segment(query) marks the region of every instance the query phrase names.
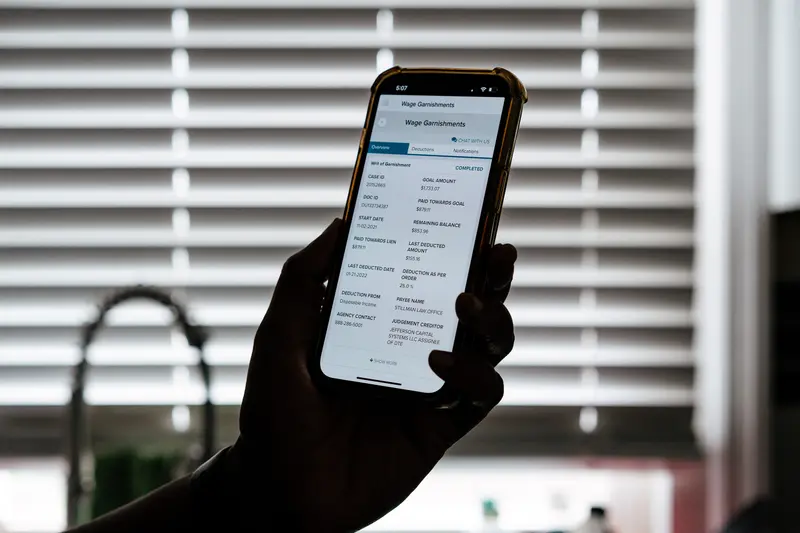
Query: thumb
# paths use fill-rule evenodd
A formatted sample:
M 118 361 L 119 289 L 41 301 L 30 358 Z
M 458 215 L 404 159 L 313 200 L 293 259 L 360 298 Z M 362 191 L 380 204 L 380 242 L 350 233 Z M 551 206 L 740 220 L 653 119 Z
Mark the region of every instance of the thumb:
M 342 220 L 334 219 L 321 235 L 286 261 L 276 285 L 267 313 L 256 332 L 240 417 L 240 432 L 267 439 L 265 432 L 271 428 L 255 422 L 264 410 L 279 406 L 271 411 L 278 421 L 273 427 L 285 428 L 293 437 L 300 438 L 302 433 L 300 429 L 318 411 L 317 396 L 310 393 L 306 361 L 308 347 L 315 341 L 318 333 L 321 306 L 325 292 L 325 282 L 333 260 Z
M 325 290 L 325 282 L 330 272 L 342 223 L 341 219 L 336 218 L 329 225 L 314 241 L 287 259 L 274 290 L 267 315 L 273 315 L 279 322 L 308 335 L 309 320 L 318 317 Z

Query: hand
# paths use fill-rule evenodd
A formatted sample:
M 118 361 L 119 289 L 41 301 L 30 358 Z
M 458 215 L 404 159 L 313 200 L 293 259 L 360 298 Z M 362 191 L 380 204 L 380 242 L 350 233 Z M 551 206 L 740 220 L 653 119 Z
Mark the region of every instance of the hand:
M 495 245 L 490 254 L 488 280 L 490 292 L 481 300 L 471 294 L 461 294 L 454 303 L 460 321 L 479 335 L 480 345 L 466 353 L 432 352 L 428 361 L 433 371 L 459 393 L 462 399 L 454 409 L 435 409 L 429 406 L 395 406 L 353 398 L 322 395 L 311 381 L 306 362 L 316 343 L 321 323 L 320 309 L 324 299 L 326 275 L 330 270 L 341 221 L 337 219 L 313 242 L 286 261 L 264 320 L 257 331 L 240 416 L 240 438 L 236 445 L 243 449 L 245 468 L 259 470 L 269 486 L 262 485 L 264 506 L 274 501 L 288 515 L 283 518 L 293 531 L 356 531 L 376 521 L 406 499 L 454 443 L 478 424 L 503 397 L 503 381 L 493 367 L 511 351 L 514 341 L 513 321 L 504 304 L 512 280 L 516 249 L 510 245 Z

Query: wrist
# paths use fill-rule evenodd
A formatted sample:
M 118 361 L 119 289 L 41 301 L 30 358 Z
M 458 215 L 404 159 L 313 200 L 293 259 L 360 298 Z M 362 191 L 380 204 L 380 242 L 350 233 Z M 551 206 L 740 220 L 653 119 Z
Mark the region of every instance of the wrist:
M 238 470 L 231 446 L 221 450 L 198 468 L 190 475 L 189 484 L 191 518 L 192 524 L 198 530 L 227 529 L 238 517 L 237 508 L 239 504 L 237 496 L 240 484 L 238 480 Z
M 276 496 L 272 490 L 272 486 L 265 469 L 259 466 L 258 455 L 249 449 L 249 445 L 240 437 L 234 445 L 226 447 L 198 468 L 190 477 L 190 496 L 193 524 L 203 531 L 219 528 L 220 532 L 236 527 L 249 529 L 258 525 L 263 529 L 269 528 L 275 520 L 273 503 Z

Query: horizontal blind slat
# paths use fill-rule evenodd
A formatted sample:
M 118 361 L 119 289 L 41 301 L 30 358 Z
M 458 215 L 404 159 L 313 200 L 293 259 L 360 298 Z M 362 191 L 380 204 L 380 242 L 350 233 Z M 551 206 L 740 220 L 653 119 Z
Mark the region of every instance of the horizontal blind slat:
M 369 30 L 342 29 L 315 32 L 283 30 L 266 33 L 262 30 L 195 31 L 184 37 L 174 37 L 168 31 L 144 30 L 111 32 L 98 30 L 90 32 L 61 30 L 41 32 L 19 31 L 5 31 L 0 34 L 0 49 L 73 49 L 77 50 L 96 49 L 170 49 L 174 48 L 199 49 L 277 49 L 360 48 L 376 50 L 380 48 L 461 50 L 494 48 L 501 49 L 600 49 L 692 49 L 694 45 L 692 32 L 678 31 L 657 33 L 628 31 L 605 31 L 594 37 L 589 37 L 576 32 L 554 30 L 534 33 L 527 31 L 502 31 L 462 32 L 443 30 L 435 34 L 429 32 L 408 30 L 394 32 L 386 37 Z
M 301 109 L 265 109 L 261 111 L 237 111 L 226 110 L 203 112 L 190 112 L 186 118 L 175 117 L 169 110 L 155 111 L 146 109 L 141 110 L 81 111 L 37 111 L 33 109 L 17 111 L 0 111 L 0 128 L 7 129 L 140 129 L 207 128 L 211 129 L 286 128 L 359 128 L 363 125 L 364 117 L 362 110 L 328 110 L 308 112 Z M 561 112 L 532 112 L 524 115 L 521 125 L 523 129 L 615 129 L 640 128 L 687 129 L 694 127 L 694 119 L 691 112 L 649 111 L 618 111 L 601 112 L 595 117 L 586 117 L 577 110 Z
M 70 189 L 49 191 L 46 196 L 36 190 L 3 192 L 0 202 L 0 208 L 9 209 L 53 208 L 64 209 L 75 208 L 79 209 L 95 207 L 102 208 L 112 207 L 117 209 L 163 207 L 231 208 L 235 207 L 250 208 L 344 207 L 345 200 L 342 196 L 342 187 L 334 185 L 309 191 L 299 188 L 277 187 L 261 191 L 230 191 L 221 195 L 215 192 L 190 194 L 185 198 L 175 198 L 170 191 L 158 191 L 148 192 L 126 191 L 123 196 L 120 191 L 88 195 Z M 562 209 L 566 208 L 585 209 L 618 208 L 622 209 L 661 208 L 690 209 L 694 204 L 693 193 L 680 191 L 601 191 L 594 193 L 584 193 L 577 191 L 553 191 L 509 185 L 509 195 L 504 204 L 504 209 Z
M 682 349 L 625 349 L 600 348 L 596 350 L 583 349 L 576 347 L 552 347 L 519 341 L 513 353 L 500 363 L 500 367 L 577 367 L 594 366 L 598 367 L 677 368 L 692 368 L 693 360 L 689 346 Z M 179 350 L 165 349 L 163 344 L 149 342 L 138 345 L 101 343 L 90 351 L 91 366 L 194 366 L 197 361 L 196 355 L 189 350 Z M 65 343 L 61 345 L 15 345 L 0 347 L 0 367 L 56 367 L 76 364 L 80 358 L 77 347 Z M 207 360 L 212 366 L 247 366 L 251 347 L 246 344 L 229 344 L 211 343 L 204 354 Z
M 355 151 L 318 148 L 312 152 L 302 148 L 278 151 L 273 149 L 253 150 L 218 149 L 195 153 L 191 151 L 185 156 L 176 155 L 170 150 L 145 150 L 132 148 L 126 149 L 106 150 L 101 153 L 87 150 L 28 150 L 17 152 L 0 149 L 0 169 L 104 169 L 227 168 L 241 169 L 252 168 L 284 168 L 288 169 L 301 168 L 341 169 L 352 168 L 355 160 Z M 609 151 L 595 156 L 582 154 L 578 149 L 557 151 L 553 150 L 528 150 L 521 148 L 514 153 L 514 166 L 521 169 L 544 168 L 552 169 L 595 168 L 688 169 L 693 168 L 695 160 L 692 150 L 665 150 Z
M 328 69 L 320 68 L 313 72 L 273 69 L 268 72 L 232 72 L 223 76 L 213 72 L 193 72 L 179 79 L 167 72 L 116 70 L 105 70 L 101 72 L 89 70 L 56 73 L 46 72 L 10 72 L 0 70 L 0 89 L 171 89 L 175 88 L 222 89 L 238 88 L 247 89 L 368 89 L 375 79 L 375 69 L 366 67 L 343 72 L 338 69 Z M 585 78 L 578 72 L 563 71 L 559 72 L 548 71 L 532 72 L 523 70 L 516 72 L 528 89 L 580 89 L 587 88 L 666 89 L 691 89 L 695 82 L 693 74 L 684 72 L 666 72 L 653 69 L 648 72 L 627 71 L 600 73 L 596 78 Z
M 227 268 L 215 270 L 193 269 L 187 273 L 175 272 L 172 268 L 156 271 L 130 270 L 104 271 L 96 268 L 47 270 L 41 269 L 14 270 L 0 267 L 0 289 L 8 287 L 108 287 L 133 285 L 140 283 L 168 288 L 177 287 L 270 287 L 276 284 L 279 269 L 259 268 Z M 540 269 L 523 266 L 515 269 L 514 287 L 586 287 L 609 288 L 684 288 L 692 286 L 693 278 L 691 272 L 678 270 L 660 272 L 653 269 L 623 269 L 612 271 L 598 271 L 591 269 L 570 269 L 558 268 Z
M 534 374 L 505 366 L 501 371 L 505 382 L 505 395 L 501 405 L 580 406 L 593 401 L 602 406 L 628 406 L 643 405 L 686 406 L 692 403 L 691 371 L 679 369 L 644 369 L 634 372 L 612 368 L 600 369 L 600 384 L 595 391 L 581 386 L 579 369 L 539 367 Z M 92 368 L 86 391 L 88 403 L 98 405 L 197 405 L 203 402 L 204 396 L 199 376 L 191 375 L 189 382 L 177 384 L 173 381 L 171 369 L 154 367 L 106 367 Z M 0 380 L 0 405 L 63 405 L 68 397 L 70 367 L 53 368 L 46 372 L 34 367 L 8 367 Z M 238 405 L 244 392 L 245 367 L 217 367 L 212 370 L 212 397 L 218 405 Z
M 141 248 L 208 247 L 231 248 L 296 247 L 304 246 L 319 234 L 317 228 L 305 230 L 301 229 L 285 229 L 278 234 L 265 235 L 263 231 L 237 232 L 196 233 L 186 238 L 177 237 L 166 231 L 83 231 L 77 232 L 31 231 L 0 231 L 0 248 L 78 247 L 93 248 Z M 578 229 L 565 231 L 541 230 L 509 230 L 501 227 L 498 233 L 498 241 L 512 242 L 519 247 L 606 248 L 659 248 L 677 249 L 694 247 L 694 237 L 692 231 L 671 230 L 649 231 L 626 230 L 606 231 L 585 231 Z
M 147 8 L 261 8 L 264 4 L 263 0 L 116 0 L 112 2 L 105 0 L 1 0 L 0 7 L 40 8 L 45 9 L 93 8 L 116 9 Z M 655 9 L 683 9 L 695 7 L 695 0 L 498 0 L 491 5 L 497 9 L 539 8 L 552 9 L 574 8 Z M 461 9 L 468 8 L 485 9 L 486 3 L 480 0 L 338 0 L 336 6 L 343 9 L 362 8 L 454 8 Z M 270 8 L 302 9 L 330 9 L 331 5 L 329 0 L 271 0 Z
M 521 305 L 508 304 L 509 310 L 513 314 L 516 327 L 603 327 L 684 328 L 692 326 L 693 316 L 691 310 L 666 310 L 613 309 L 609 310 L 551 309 L 534 309 Z M 0 311 L 0 327 L 23 327 L 32 328 L 54 326 L 78 328 L 93 316 L 84 309 L 68 307 L 57 312 L 49 305 Z M 236 306 L 196 309 L 195 314 L 198 321 L 210 327 L 251 327 L 259 324 L 265 306 Z M 110 313 L 107 324 L 117 326 L 151 326 L 165 324 L 167 317 L 150 308 L 144 309 L 132 307 Z

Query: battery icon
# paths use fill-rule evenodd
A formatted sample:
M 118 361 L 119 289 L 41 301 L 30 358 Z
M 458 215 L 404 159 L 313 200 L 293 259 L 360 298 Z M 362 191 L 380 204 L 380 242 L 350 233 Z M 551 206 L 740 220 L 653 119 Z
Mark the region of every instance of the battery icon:
M 498 88 L 496 87 L 491 87 L 488 89 L 490 93 L 494 93 L 498 91 Z

